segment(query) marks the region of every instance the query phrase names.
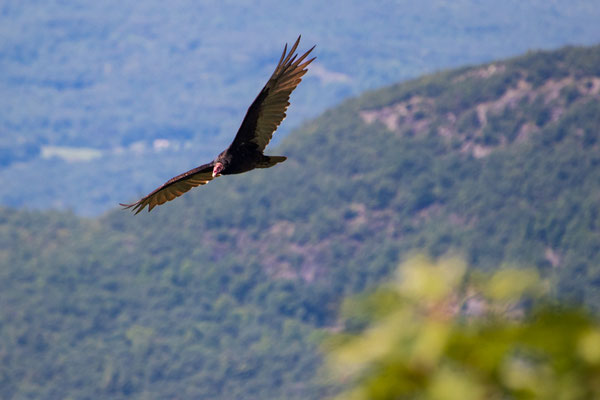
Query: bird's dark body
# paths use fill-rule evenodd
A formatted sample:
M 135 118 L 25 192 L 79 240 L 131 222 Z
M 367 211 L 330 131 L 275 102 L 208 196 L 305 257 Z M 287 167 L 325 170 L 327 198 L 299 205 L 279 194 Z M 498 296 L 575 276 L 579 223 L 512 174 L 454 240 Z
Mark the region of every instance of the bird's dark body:
M 223 170 L 219 173 L 222 175 L 229 175 L 238 174 L 250 171 L 256 168 L 267 168 L 285 160 L 286 158 L 282 156 L 268 156 L 263 154 L 254 143 L 247 143 L 247 144 L 226 150 L 217 157 L 214 161 L 214 163 L 221 162 L 224 166 Z
M 285 160 L 287 157 L 279 156 L 266 156 L 260 153 L 256 158 L 250 159 L 236 159 L 233 163 L 229 164 L 228 168 L 223 170 L 220 174 L 223 175 L 229 175 L 238 174 L 250 171 L 257 168 L 267 168 Z
M 257 146 L 252 143 L 247 143 L 249 144 L 228 149 L 219 155 L 215 160 L 215 162 L 222 162 L 224 166 L 223 170 L 221 171 L 221 175 L 229 175 L 243 173 L 255 169 L 258 161 L 265 157 L 261 152 L 257 150 Z
M 290 95 L 300 82 L 302 76 L 307 72 L 306 68 L 315 58 L 304 61 L 315 46 L 299 57 L 295 53 L 300 40 L 300 36 L 288 53 L 286 45 L 278 64 L 267 83 L 260 92 L 249 108 L 233 141 L 227 149 L 221 153 L 212 161 L 172 178 L 143 198 L 133 204 L 121 204 L 126 208 L 131 208 L 137 214 L 147 206 L 149 212 L 156 206 L 176 198 L 194 187 L 205 184 L 218 176 L 240 174 L 258 168 L 268 168 L 286 160 L 285 156 L 268 156 L 263 153 L 273 134 L 286 115 Z

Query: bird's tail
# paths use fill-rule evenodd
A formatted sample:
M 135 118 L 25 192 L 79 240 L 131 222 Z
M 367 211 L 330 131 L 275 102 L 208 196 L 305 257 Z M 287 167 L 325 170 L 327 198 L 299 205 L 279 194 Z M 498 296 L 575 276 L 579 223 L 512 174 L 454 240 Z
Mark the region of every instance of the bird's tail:
M 263 156 L 263 158 L 259 164 L 258 163 L 257 168 L 268 168 L 273 166 L 286 160 L 288 158 L 284 156 Z

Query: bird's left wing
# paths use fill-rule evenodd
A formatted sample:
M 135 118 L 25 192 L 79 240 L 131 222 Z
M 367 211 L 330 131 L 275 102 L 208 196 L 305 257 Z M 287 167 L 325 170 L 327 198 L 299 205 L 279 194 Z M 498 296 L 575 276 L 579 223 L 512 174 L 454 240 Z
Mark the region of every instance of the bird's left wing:
M 135 203 L 129 204 L 119 204 L 126 209 L 132 208 L 136 215 L 147 206 L 150 212 L 155 206 L 160 205 L 175 198 L 180 196 L 194 187 L 205 184 L 213 179 L 212 174 L 214 162 L 211 162 L 188 171 L 171 179 L 155 190 Z
M 315 46 L 298 58 L 295 52 L 300 41 L 299 37 L 288 53 L 287 44 L 275 70 L 267 83 L 249 108 L 236 136 L 230 147 L 242 146 L 251 143 L 256 145 L 258 151 L 263 151 L 271 139 L 274 132 L 286 116 L 285 112 L 290 104 L 289 99 L 290 95 L 300 82 L 303 75 L 307 72 L 306 67 L 317 57 L 304 61 Z

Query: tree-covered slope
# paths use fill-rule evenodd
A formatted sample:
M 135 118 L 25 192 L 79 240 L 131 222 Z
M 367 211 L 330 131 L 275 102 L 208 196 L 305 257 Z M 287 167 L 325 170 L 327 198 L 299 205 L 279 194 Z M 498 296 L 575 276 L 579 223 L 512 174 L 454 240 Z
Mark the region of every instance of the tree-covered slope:
M 106 0 L 99 2 L 13 0 L 0 3 L 0 182 L 0 203 L 4 206 L 72 210 L 81 215 L 97 216 L 127 197 L 149 191 L 164 170 L 172 176 L 187 166 L 211 159 L 229 144 L 247 108 L 273 70 L 284 43 L 303 35 L 301 50 L 317 44 L 317 59 L 299 89 L 294 94 L 288 120 L 282 125 L 275 141 L 306 119 L 352 95 L 439 69 L 511 56 L 530 49 L 554 48 L 569 44 L 591 45 L 600 39 L 600 7 L 588 0 L 573 0 L 569 2 L 472 0 L 403 2 L 392 0 L 372 2 L 342 0 L 290 2 L 263 0 L 256 2 L 172 0 L 167 6 L 161 0 Z
M 515 59 L 435 74 L 363 95 L 329 111 L 295 131 L 272 153 L 289 156 L 286 162 L 274 168 L 219 179 L 153 211 L 135 216 L 117 209 L 95 220 L 81 219 L 70 214 L 0 210 L 0 386 L 3 398 L 247 398 L 320 398 L 330 389 L 317 378 L 319 332 L 335 325 L 340 297 L 374 285 L 387 277 L 406 254 L 420 249 L 436 256 L 452 251 L 463 254 L 470 264 L 486 269 L 506 263 L 535 266 L 554 282 L 554 293 L 584 302 L 590 307 L 600 308 L 599 230 L 600 172 L 600 46 L 529 54 Z

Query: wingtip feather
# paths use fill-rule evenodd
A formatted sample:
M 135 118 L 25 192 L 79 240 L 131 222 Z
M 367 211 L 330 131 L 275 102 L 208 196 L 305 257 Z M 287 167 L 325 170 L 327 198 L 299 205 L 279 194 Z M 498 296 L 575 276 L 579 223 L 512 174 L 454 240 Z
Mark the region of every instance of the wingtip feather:
M 299 65 L 298 68 L 303 69 L 315 60 L 317 58 L 316 56 L 308 60 L 302 64 Z
M 277 65 L 278 65 L 278 66 L 282 64 L 282 62 L 286 55 L 287 47 L 287 42 L 284 47 L 284 49 L 279 61 Z
M 299 44 L 300 40 L 300 35 L 298 38 L 288 53 L 288 54 L 283 63 L 286 64 L 288 64 L 290 59 L 295 52 Z

